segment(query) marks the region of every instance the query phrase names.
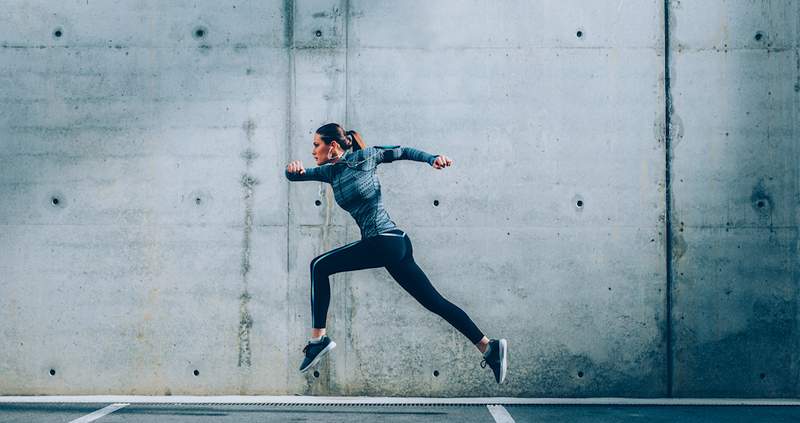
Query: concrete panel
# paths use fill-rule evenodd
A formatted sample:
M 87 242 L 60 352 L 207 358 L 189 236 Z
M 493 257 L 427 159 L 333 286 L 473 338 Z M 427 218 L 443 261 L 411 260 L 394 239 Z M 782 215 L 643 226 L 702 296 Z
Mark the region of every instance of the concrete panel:
M 672 2 L 671 39 L 671 87 L 673 103 L 672 177 L 673 209 L 671 214 L 673 247 L 674 394 L 681 396 L 794 397 L 798 395 L 798 282 L 800 174 L 798 170 L 800 155 L 798 124 L 800 120 L 800 55 L 798 51 L 800 3 L 792 1 L 762 1 L 754 2 Z
M 456 164 L 444 172 L 419 163 L 397 162 L 379 167 L 387 210 L 415 241 L 415 258 L 441 292 L 464 309 L 489 336 L 505 336 L 512 347 L 514 369 L 507 385 L 497 388 L 487 370 L 476 366 L 481 358 L 465 338 L 439 318 L 418 305 L 383 271 L 352 275 L 358 298 L 377 298 L 357 305 L 353 325 L 353 340 L 366 369 L 347 378 L 347 385 L 359 388 L 354 394 L 371 395 L 387 391 L 393 395 L 551 395 L 660 395 L 666 381 L 664 327 L 663 192 L 663 61 L 657 49 L 658 28 L 645 25 L 635 38 L 577 48 L 582 41 L 567 29 L 566 18 L 588 12 L 579 4 L 559 4 L 558 18 L 528 27 L 521 19 L 492 29 L 493 42 L 484 31 L 464 31 L 471 21 L 500 12 L 488 3 L 473 4 L 469 12 L 453 7 L 434 6 L 373 8 L 367 4 L 354 7 L 348 51 L 348 111 L 352 127 L 362 131 L 367 144 L 401 144 L 452 157 Z M 384 347 L 384 334 L 369 327 L 398 327 L 405 334 Z M 514 4 L 515 13 L 540 17 L 539 4 Z M 604 24 L 623 18 L 599 6 Z M 659 5 L 648 2 L 646 16 L 659 17 Z M 548 37 L 513 38 L 530 30 Z M 409 373 L 420 384 L 407 383 Z M 616 292 L 628 297 L 619 304 Z
M 86 1 L 58 2 L 39 0 L 12 2 L 0 12 L 0 42 L 4 48 L 65 48 L 80 49 L 105 48 L 122 49 L 137 47 L 153 50 L 169 46 L 209 50 L 218 47 L 245 49 L 252 47 L 283 47 L 287 41 L 284 14 L 285 3 L 279 0 L 266 1 L 228 2 L 178 0 L 167 2 L 90 2 Z
M 241 296 L 247 291 L 242 279 L 242 228 L 174 226 L 62 225 L 4 225 L 1 238 L 6 248 L 0 262 L 3 278 L 0 306 L 4 344 L 0 359 L 0 390 L 5 394 L 35 394 L 45 392 L 72 394 L 106 393 L 167 394 L 174 392 L 204 393 L 217 390 L 232 392 L 250 383 L 254 391 L 276 392 L 285 386 L 285 377 L 273 377 L 284 369 L 271 365 L 286 354 L 282 344 L 276 345 L 268 340 L 285 336 L 285 313 L 275 313 L 285 306 L 285 271 L 265 264 L 285 261 L 285 227 L 260 228 L 251 235 L 258 252 L 251 258 L 259 264 L 249 283 L 254 324 L 249 347 L 253 368 L 239 366 L 241 345 L 249 338 L 240 334 Z

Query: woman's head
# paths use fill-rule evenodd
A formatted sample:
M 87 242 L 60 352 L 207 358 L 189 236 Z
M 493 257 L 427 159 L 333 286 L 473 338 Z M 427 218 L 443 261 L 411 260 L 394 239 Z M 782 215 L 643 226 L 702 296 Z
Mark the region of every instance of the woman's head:
M 359 133 L 353 130 L 347 131 L 337 123 L 329 123 L 322 126 L 316 130 L 313 142 L 314 145 L 312 153 L 318 165 L 323 164 L 343 154 L 347 151 L 352 149 L 353 151 L 365 148 L 365 145 Z

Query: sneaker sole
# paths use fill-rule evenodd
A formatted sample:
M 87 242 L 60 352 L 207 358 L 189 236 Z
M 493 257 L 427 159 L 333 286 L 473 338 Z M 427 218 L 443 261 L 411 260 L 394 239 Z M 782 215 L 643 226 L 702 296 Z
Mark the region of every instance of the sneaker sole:
M 305 373 L 313 366 L 320 361 L 320 359 L 336 346 L 336 343 L 332 340 L 324 349 L 320 351 L 316 357 L 304 368 L 299 371 Z
M 506 339 L 499 339 L 499 352 L 501 364 L 500 375 L 500 379 L 498 383 L 502 383 L 505 379 L 507 371 L 507 343 Z

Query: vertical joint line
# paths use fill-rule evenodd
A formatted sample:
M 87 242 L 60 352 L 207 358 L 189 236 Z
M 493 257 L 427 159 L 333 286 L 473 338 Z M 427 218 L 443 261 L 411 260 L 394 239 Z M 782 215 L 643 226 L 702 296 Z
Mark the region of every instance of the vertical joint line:
M 344 68 L 345 80 L 345 127 L 350 129 L 349 115 L 348 117 L 349 94 L 349 88 L 348 84 L 349 78 L 349 47 L 348 43 L 349 39 L 349 20 L 350 0 L 345 0 L 344 15 L 344 23 L 345 27 L 344 31 L 345 35 L 345 70 Z
M 671 122 L 671 115 L 673 108 L 670 81 L 670 0 L 664 0 L 664 79 L 665 101 L 665 218 L 666 294 L 666 333 L 667 397 L 673 397 L 673 366 L 672 303 L 672 240 L 671 217 Z

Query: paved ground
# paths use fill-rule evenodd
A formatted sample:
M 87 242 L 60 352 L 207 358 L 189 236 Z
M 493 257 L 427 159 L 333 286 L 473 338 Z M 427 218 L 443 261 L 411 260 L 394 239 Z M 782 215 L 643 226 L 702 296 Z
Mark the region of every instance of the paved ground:
M 369 403 L 331 397 L 321 401 L 318 397 L 288 397 L 290 402 L 265 401 L 224 402 L 202 402 L 204 397 L 189 397 L 192 401 L 169 402 L 168 397 L 158 397 L 158 402 L 147 402 L 148 397 L 137 397 L 131 402 L 86 402 L 94 397 L 83 397 L 80 402 L 53 402 L 55 397 L 0 397 L 0 422 L 87 422 L 96 421 L 100 423 L 163 422 L 169 423 L 212 422 L 445 422 L 456 421 L 460 423 L 483 422 L 679 422 L 683 423 L 704 422 L 800 422 L 800 401 L 728 400 L 694 400 L 707 405 L 687 405 L 687 401 L 665 400 L 644 400 L 608 399 L 593 401 L 599 399 L 518 399 L 498 398 L 500 404 L 491 404 L 491 398 L 461 399 L 462 403 L 438 399 L 440 403 L 420 403 L 426 400 L 395 398 Z M 48 398 L 46 402 L 37 402 L 36 398 Z

